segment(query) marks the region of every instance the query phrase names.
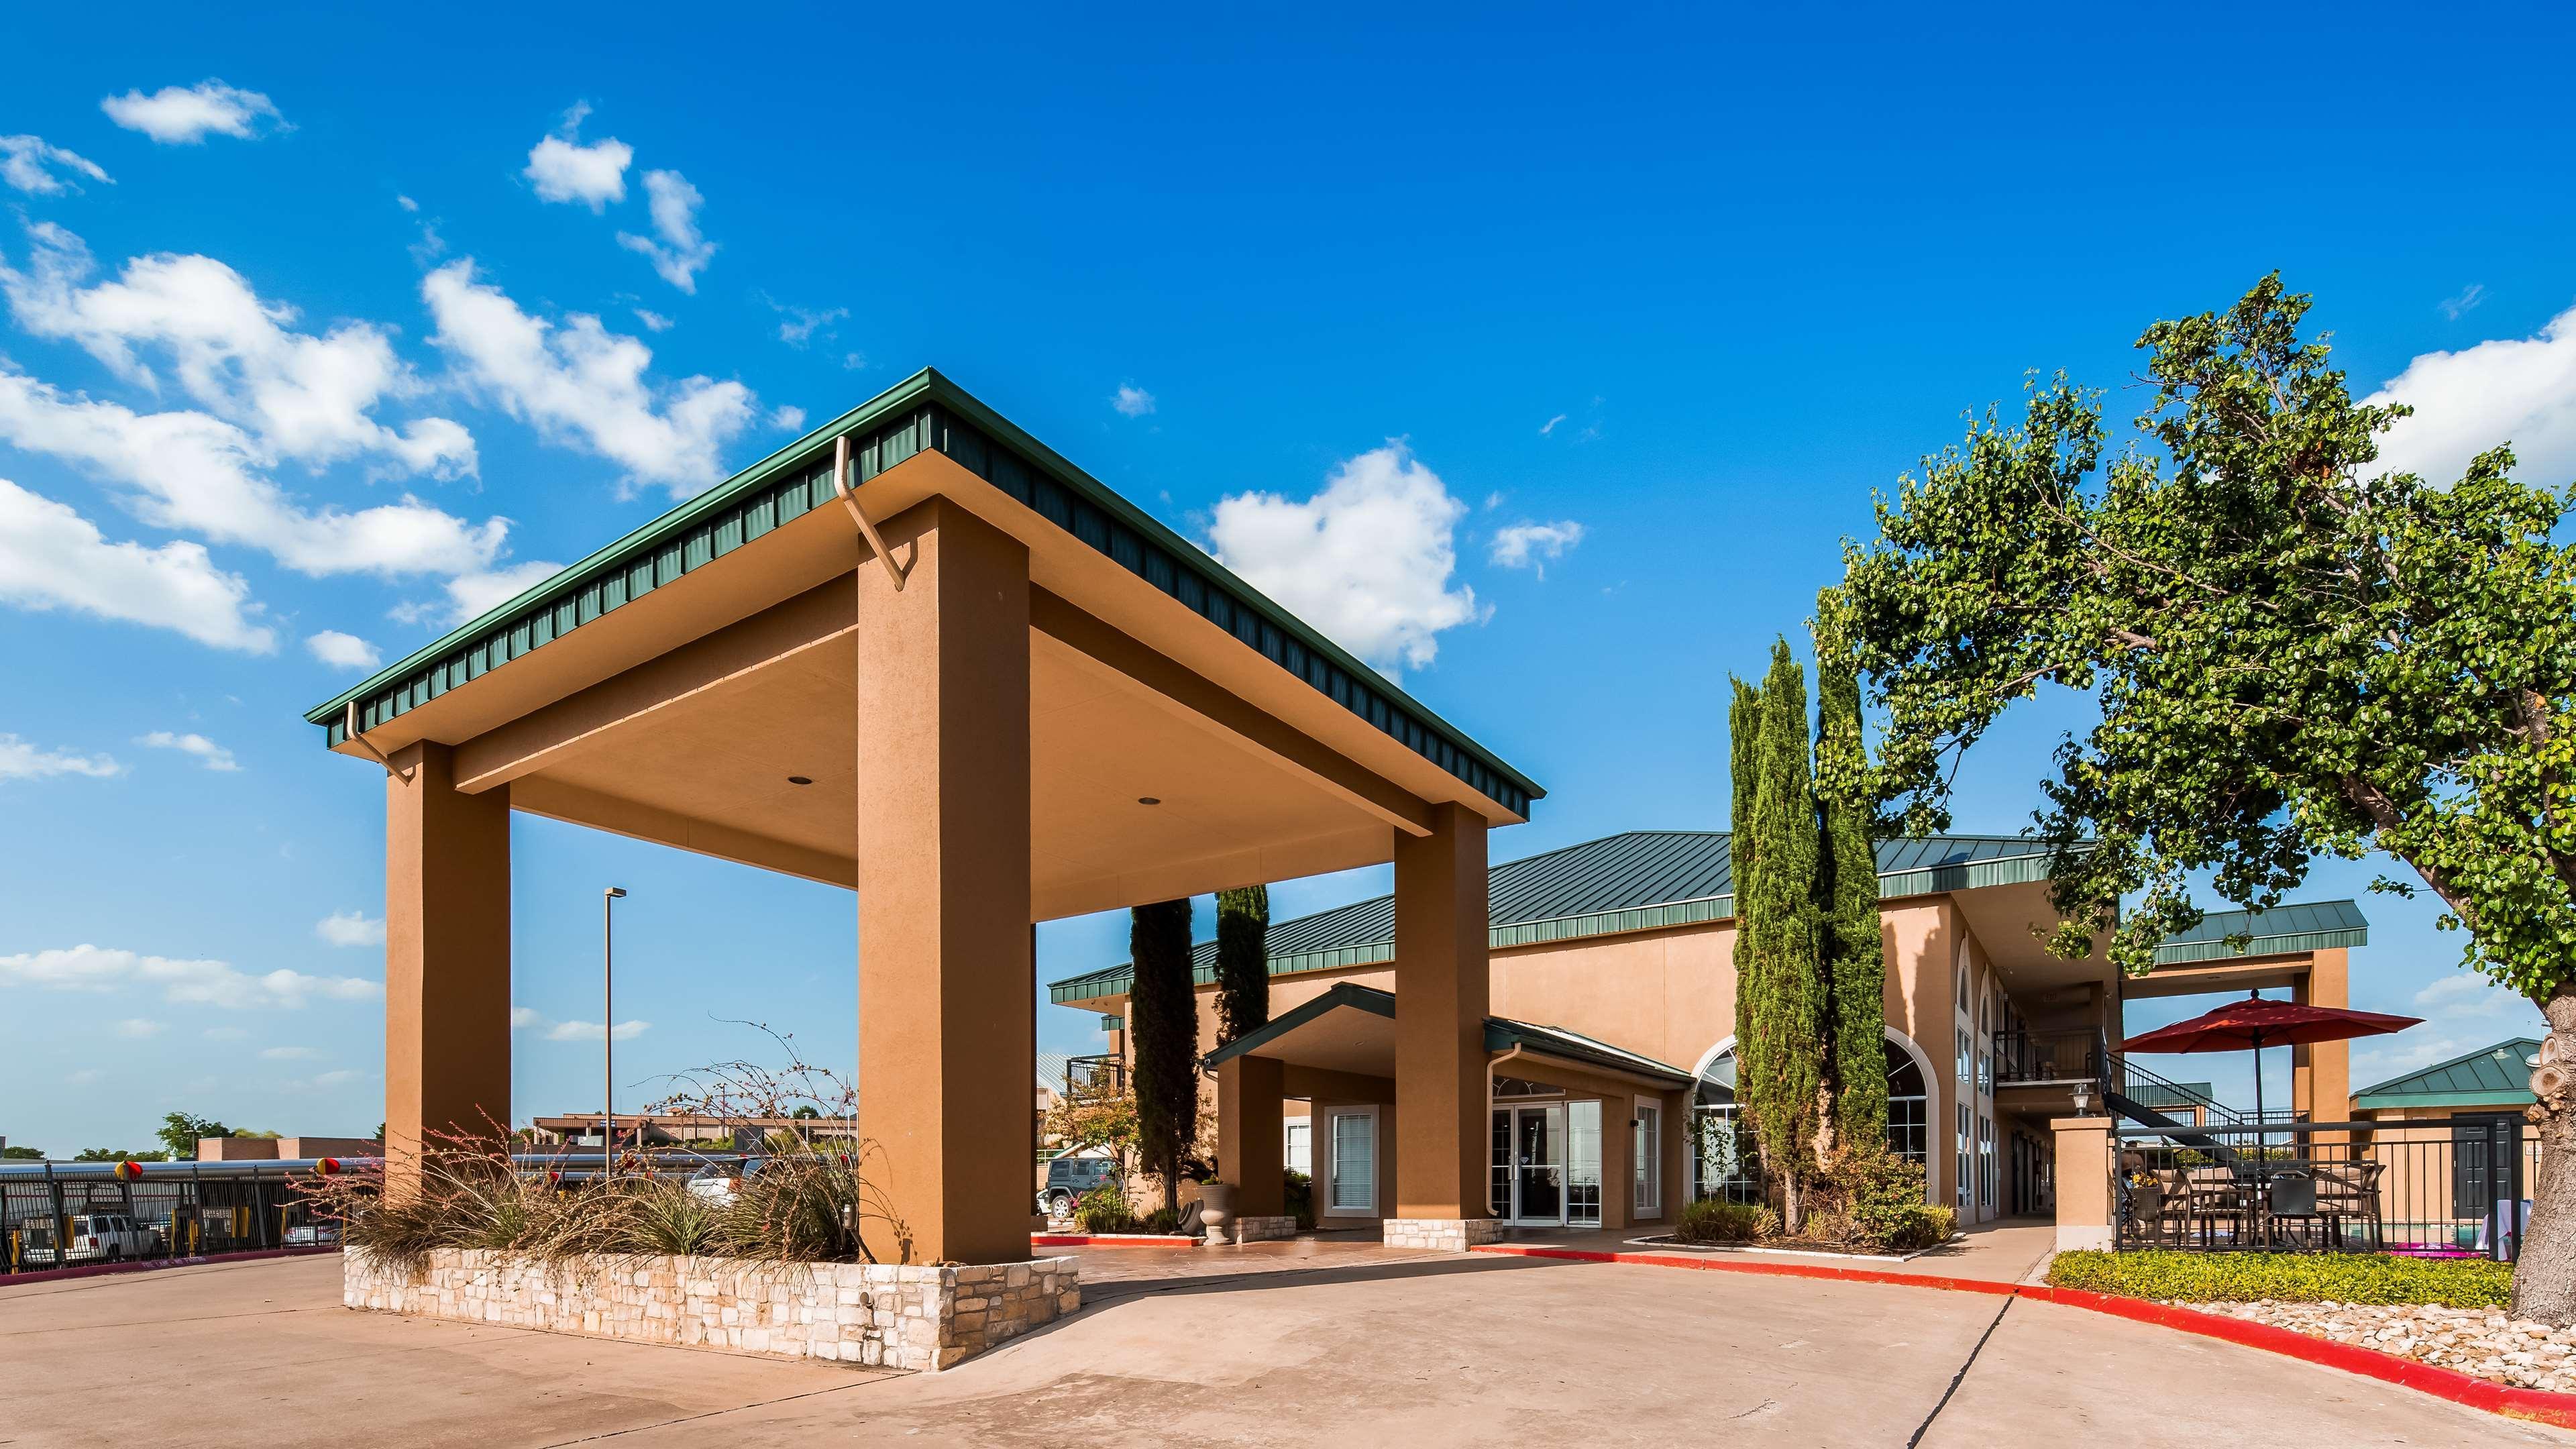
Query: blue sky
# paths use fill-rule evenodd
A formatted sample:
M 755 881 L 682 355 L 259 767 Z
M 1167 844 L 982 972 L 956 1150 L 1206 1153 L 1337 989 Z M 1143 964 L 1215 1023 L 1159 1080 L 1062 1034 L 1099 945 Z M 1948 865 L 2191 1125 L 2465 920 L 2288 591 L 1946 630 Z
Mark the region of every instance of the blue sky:
M 414 33 L 369 13 L 141 9 L 103 46 L 90 16 L 20 14 L 0 77 L 0 1093 L 0 1135 L 53 1150 L 138 1145 L 172 1107 L 290 1133 L 367 1131 L 381 1116 L 381 805 L 371 772 L 325 752 L 299 712 L 550 562 L 570 560 L 927 363 L 1250 574 L 1333 578 L 1335 598 L 1288 599 L 1552 791 L 1499 859 L 1628 828 L 1724 825 L 1723 686 L 1802 621 L 1871 495 L 2036 367 L 2119 389 L 2147 321 L 2226 303 L 2271 267 L 2318 297 L 2344 367 L 2427 409 L 2401 448 L 2431 468 L 2512 436 L 2534 478 L 2576 478 L 2576 268 L 2558 68 L 2568 24 L 2542 8 L 2267 19 L 2096 16 L 1986 24 L 1845 12 L 1807 28 L 1705 14 L 1301 14 L 1276 21 L 1065 12 L 713 14 L 636 6 L 599 18 L 459 10 Z M 620 1105 L 649 1099 L 656 1075 L 759 1046 L 727 1017 L 767 1019 L 831 1062 L 853 1049 L 853 905 L 844 893 L 525 818 L 515 825 L 519 1112 L 597 1104 L 596 893 L 622 883 Z M 2357 1081 L 2523 1031 L 2537 1014 L 2475 987 L 2421 905 L 2374 897 L 2355 1003 L 2436 1018 L 2355 1067 Z M 2063 706 L 2015 717 L 1971 762 L 1960 827 L 2011 832 L 2026 820 Z M 1118 959 L 1123 916 L 1043 927 L 1042 979 Z M 1277 888 L 1282 915 L 1384 888 L 1365 872 Z M 1042 1007 L 1043 1045 L 1085 1049 L 1090 1018 Z M 2321 867 L 2304 896 L 2360 895 L 2371 867 Z

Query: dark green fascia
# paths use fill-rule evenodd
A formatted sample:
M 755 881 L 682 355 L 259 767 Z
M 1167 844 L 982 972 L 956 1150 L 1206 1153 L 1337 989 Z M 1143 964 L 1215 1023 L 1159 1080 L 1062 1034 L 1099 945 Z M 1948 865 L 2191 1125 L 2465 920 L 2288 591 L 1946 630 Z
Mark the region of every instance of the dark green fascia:
M 2479 1091 L 2418 1093 L 2360 1093 L 2353 1096 L 2350 1103 L 2355 1110 L 2406 1107 L 2463 1107 L 2494 1106 L 2501 1110 L 2530 1105 L 2537 1101 L 2536 1094 L 2526 1090 L 2518 1091 Z
M 1669 1087 L 1687 1087 L 1695 1082 L 1694 1076 L 1668 1064 L 1591 1043 L 1572 1034 L 1495 1017 L 1487 1017 L 1483 1041 L 1488 1052 L 1504 1052 L 1520 1046 L 1562 1060 L 1570 1060 L 1660 1082 Z
M 340 745 L 346 706 L 359 704 L 362 730 L 377 727 L 831 501 L 830 461 L 835 439 L 850 434 L 858 484 L 924 450 L 937 450 L 1017 499 L 1487 797 L 1524 817 L 1544 790 L 1211 558 L 932 369 L 924 369 L 869 401 L 308 711 L 307 721 L 323 728 L 326 747 Z
M 1261 1047 L 1337 1009 L 1352 1007 L 1392 1020 L 1395 1014 L 1395 998 L 1391 993 L 1346 982 L 1339 983 L 1317 997 L 1216 1049 L 1202 1059 L 1202 1065 L 1209 1069 Z
M 2266 955 L 2299 953 L 2327 949 L 2366 946 L 2369 934 L 2366 927 L 2333 930 L 2279 935 L 2256 935 L 2245 939 L 2242 949 L 2231 945 L 2226 938 L 2161 944 L 2155 949 L 2155 965 L 2174 965 Z

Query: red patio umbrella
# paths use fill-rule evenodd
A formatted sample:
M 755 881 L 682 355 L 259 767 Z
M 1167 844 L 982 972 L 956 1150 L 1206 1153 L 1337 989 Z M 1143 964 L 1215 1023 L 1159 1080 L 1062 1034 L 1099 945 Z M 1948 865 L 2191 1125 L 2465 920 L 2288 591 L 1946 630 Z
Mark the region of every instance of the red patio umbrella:
M 2419 1024 L 2423 1019 L 2261 998 L 2257 990 L 2246 1001 L 2233 1002 L 2193 1018 L 2129 1038 L 2121 1044 L 2124 1052 L 2177 1053 L 2246 1050 L 2255 1052 L 2255 1088 L 2258 1128 L 2263 1120 L 2260 1050 L 2267 1045 L 2301 1045 L 2391 1033 Z

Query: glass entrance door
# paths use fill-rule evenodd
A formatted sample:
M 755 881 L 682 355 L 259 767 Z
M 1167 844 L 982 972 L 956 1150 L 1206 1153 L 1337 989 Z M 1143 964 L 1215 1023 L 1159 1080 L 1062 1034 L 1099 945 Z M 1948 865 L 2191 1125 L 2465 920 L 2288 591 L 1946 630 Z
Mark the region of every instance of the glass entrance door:
M 1561 1226 L 1566 1222 L 1567 1124 L 1564 1103 L 1493 1109 L 1494 1133 L 1498 1154 L 1494 1208 L 1498 1215 L 1517 1225 Z

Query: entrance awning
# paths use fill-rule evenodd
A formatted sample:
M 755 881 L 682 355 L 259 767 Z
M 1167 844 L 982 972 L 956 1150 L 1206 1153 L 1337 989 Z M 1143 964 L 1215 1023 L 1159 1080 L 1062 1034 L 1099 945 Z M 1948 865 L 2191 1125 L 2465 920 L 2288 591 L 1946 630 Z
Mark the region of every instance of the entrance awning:
M 1388 1077 L 1394 1072 L 1396 996 L 1391 992 L 1344 982 L 1205 1056 L 1202 1064 L 1211 1069 L 1239 1056 L 1261 1056 L 1293 1065 L 1369 1076 Z M 1550 1061 L 1591 1072 L 1622 1075 L 1664 1090 L 1685 1090 L 1695 1082 L 1691 1072 L 1558 1027 L 1489 1016 L 1484 1021 L 1484 1048 L 1497 1057 L 1518 1049 L 1522 1060 Z

